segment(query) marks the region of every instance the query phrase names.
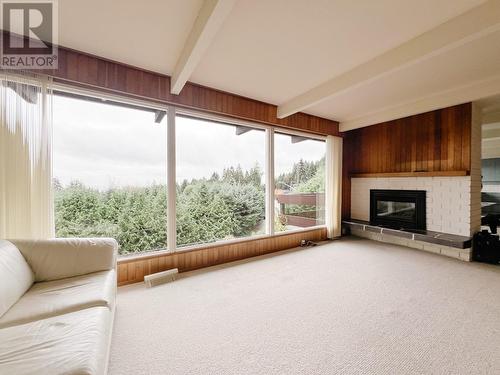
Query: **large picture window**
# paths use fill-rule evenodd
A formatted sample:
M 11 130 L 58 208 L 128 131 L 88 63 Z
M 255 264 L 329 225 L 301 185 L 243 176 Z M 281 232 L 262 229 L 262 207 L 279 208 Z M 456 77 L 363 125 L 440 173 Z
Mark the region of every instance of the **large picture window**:
M 176 144 L 177 156 L 176 160 L 177 178 L 177 247 L 244 237 L 265 233 L 265 192 L 263 175 L 265 162 L 265 131 L 257 129 L 220 123 L 187 117 L 176 116 Z
M 308 138 L 303 136 L 275 133 L 274 143 L 275 157 L 275 232 L 311 227 L 325 223 L 325 162 L 326 146 L 325 141 Z
M 149 107 L 141 102 L 120 102 L 113 98 L 107 101 L 69 94 L 54 95 L 53 160 L 53 177 L 56 237 L 113 237 L 119 241 L 121 255 L 157 250 L 173 251 L 191 246 L 307 228 L 325 224 L 325 166 L 326 144 L 324 138 L 279 130 L 266 126 L 216 117 L 204 118 L 197 113 L 183 110 L 178 113 L 176 108 Z
M 117 239 L 120 245 L 120 254 L 125 254 L 167 248 L 166 211 L 167 207 L 166 184 L 166 120 L 159 124 L 154 122 L 155 116 L 151 111 L 77 98 L 55 95 L 53 114 L 53 176 L 56 237 L 97 237 L 108 236 Z

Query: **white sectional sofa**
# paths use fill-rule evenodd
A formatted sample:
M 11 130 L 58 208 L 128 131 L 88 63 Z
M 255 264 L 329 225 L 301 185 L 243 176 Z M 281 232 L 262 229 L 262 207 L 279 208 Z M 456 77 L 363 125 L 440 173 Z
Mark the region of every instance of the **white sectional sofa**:
M 8 241 L 0 239 L 0 374 L 18 375 L 31 374 L 70 375 L 106 374 L 115 307 L 117 242 L 112 239 L 54 239 L 33 241 L 21 240 Z

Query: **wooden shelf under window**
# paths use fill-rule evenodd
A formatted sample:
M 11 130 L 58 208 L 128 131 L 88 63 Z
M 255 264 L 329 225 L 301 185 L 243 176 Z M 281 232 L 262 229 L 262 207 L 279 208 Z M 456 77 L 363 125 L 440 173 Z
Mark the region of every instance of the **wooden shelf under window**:
M 350 178 L 364 178 L 387 177 L 440 177 L 463 176 L 467 176 L 471 173 L 467 170 L 461 170 L 459 171 L 432 171 L 410 172 L 399 172 L 377 173 L 354 173 L 350 174 Z

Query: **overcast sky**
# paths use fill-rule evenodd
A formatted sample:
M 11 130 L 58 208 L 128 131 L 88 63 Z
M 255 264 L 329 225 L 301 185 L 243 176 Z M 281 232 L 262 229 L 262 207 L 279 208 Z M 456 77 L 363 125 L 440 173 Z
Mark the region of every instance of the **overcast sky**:
M 65 186 L 74 180 L 78 180 L 89 186 L 104 190 L 110 187 L 127 186 L 144 186 L 154 183 L 166 183 L 166 116 L 161 124 L 154 123 L 153 113 L 86 101 L 54 96 L 54 151 L 53 156 L 54 174 Z M 221 173 L 224 168 L 240 164 L 243 169 L 249 169 L 258 163 L 264 171 L 265 153 L 265 135 L 263 131 L 252 131 L 236 137 L 234 126 L 222 125 L 194 119 L 178 118 L 176 131 L 177 145 L 177 180 L 210 177 L 213 172 Z M 318 160 L 325 155 L 325 143 L 311 140 L 292 144 L 289 136 L 275 136 L 275 169 L 277 175 L 287 171 L 301 158 L 305 160 Z

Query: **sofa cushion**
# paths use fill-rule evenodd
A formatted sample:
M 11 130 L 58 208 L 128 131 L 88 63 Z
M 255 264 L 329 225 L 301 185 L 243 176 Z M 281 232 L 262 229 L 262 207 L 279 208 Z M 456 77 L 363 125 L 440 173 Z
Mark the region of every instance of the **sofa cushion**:
M 0 329 L 0 374 L 31 375 L 35 374 L 68 375 L 100 375 L 105 373 L 108 353 L 112 321 L 112 311 L 104 307 L 95 307 L 21 325 Z
M 0 319 L 0 328 L 27 323 L 33 321 L 92 307 L 103 306 L 114 309 L 116 290 L 116 273 L 114 269 L 110 271 L 97 272 L 91 274 L 47 282 L 35 283 L 30 290 L 15 303 Z
M 0 317 L 13 305 L 17 302 L 26 291 L 30 288 L 34 281 L 34 275 L 28 264 L 18 249 L 11 242 L 4 240 L 0 240 Z
M 40 282 L 67 278 L 102 271 L 110 270 L 116 268 L 116 257 L 118 246 L 116 240 L 109 238 L 58 238 L 46 240 L 12 240 L 31 267 L 35 275 L 35 281 Z

